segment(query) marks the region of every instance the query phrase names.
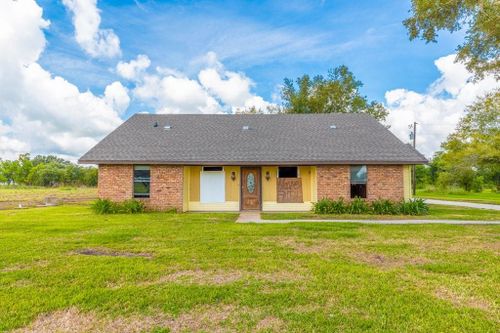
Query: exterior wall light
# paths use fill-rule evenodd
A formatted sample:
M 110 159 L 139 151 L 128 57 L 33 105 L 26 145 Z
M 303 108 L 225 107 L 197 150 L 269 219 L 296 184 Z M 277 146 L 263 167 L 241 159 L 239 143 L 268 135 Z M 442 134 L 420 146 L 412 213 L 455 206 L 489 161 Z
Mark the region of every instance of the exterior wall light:
M 231 173 L 231 178 L 234 182 L 236 178 L 236 174 L 233 170 Z
M 269 181 L 271 177 L 270 174 L 269 170 L 268 172 L 267 170 L 266 173 L 265 177 L 267 181 Z

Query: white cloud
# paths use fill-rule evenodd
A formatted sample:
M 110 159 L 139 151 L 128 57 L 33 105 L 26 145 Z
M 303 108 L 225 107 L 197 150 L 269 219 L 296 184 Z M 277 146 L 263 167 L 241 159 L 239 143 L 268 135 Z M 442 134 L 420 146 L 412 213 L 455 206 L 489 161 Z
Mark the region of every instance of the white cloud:
M 116 69 L 118 74 L 122 77 L 128 80 L 134 80 L 139 79 L 142 73 L 150 66 L 151 62 L 148 56 L 142 54 L 137 56 L 137 59 L 133 60 L 129 62 L 119 62 Z
M 471 82 L 472 74 L 466 70 L 463 64 L 454 62 L 456 55 L 449 55 L 435 60 L 435 65 L 441 73 L 441 77 L 431 84 L 427 92 L 421 93 L 404 89 L 397 89 L 386 92 L 385 97 L 387 106 L 390 112 L 387 121 L 394 133 L 405 142 L 409 141 L 408 137 L 409 133 L 408 125 L 417 122 L 417 149 L 424 154 L 429 157 L 439 149 L 440 145 L 455 128 L 459 120 L 463 116 L 466 106 L 474 102 L 476 98 L 499 85 L 492 77 L 488 77 L 478 82 Z
M 155 74 L 145 74 L 134 90 L 134 95 L 139 99 L 153 105 L 158 113 L 204 113 L 235 112 L 239 110 L 249 108 L 253 106 L 264 110 L 272 104 L 251 92 L 254 84 L 245 74 L 225 70 L 223 65 L 218 61 L 215 53 L 210 52 L 197 63 L 203 63 L 204 68 L 199 71 L 197 79 L 190 79 L 184 74 L 176 70 L 168 68 L 157 68 Z M 134 73 L 131 77 L 138 77 Z
M 130 98 L 128 94 L 128 89 L 122 85 L 119 81 L 116 81 L 106 86 L 104 93 L 104 97 L 106 104 L 116 111 L 121 115 L 128 107 L 130 102 Z
M 112 29 L 100 29 L 101 18 L 99 9 L 97 7 L 97 0 L 62 0 L 63 4 L 73 13 L 73 22 L 75 30 L 75 37 L 77 42 L 87 53 L 93 57 L 113 57 L 121 54 L 120 45 L 120 41 Z
M 37 63 L 38 58 L 43 51 L 46 43 L 42 29 L 49 25 L 42 17 L 42 9 L 33 1 L 0 1 L 0 49 L 7 51 L 0 53 L 0 123 L 0 157 L 10 157 L 18 153 L 28 152 L 35 153 L 53 153 L 75 157 L 86 151 L 103 136 L 111 131 L 122 122 L 118 114 L 127 107 L 129 100 L 126 90 L 120 83 L 115 82 L 106 87 L 104 97 L 97 96 L 88 91 L 82 92 L 73 84 L 61 77 L 53 75 Z

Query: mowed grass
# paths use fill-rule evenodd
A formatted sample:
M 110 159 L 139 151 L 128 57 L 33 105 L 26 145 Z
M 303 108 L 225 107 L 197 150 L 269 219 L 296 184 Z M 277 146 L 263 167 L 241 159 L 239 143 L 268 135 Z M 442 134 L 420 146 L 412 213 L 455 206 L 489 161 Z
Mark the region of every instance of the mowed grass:
M 441 200 L 458 201 L 492 204 L 500 204 L 500 192 L 494 192 L 490 189 L 486 189 L 479 193 L 471 192 L 466 192 L 462 190 L 441 191 L 432 188 L 428 189 L 417 189 L 416 197 Z
M 500 211 L 452 206 L 438 205 L 429 205 L 429 214 L 420 216 L 400 215 L 376 215 L 372 214 L 368 215 L 358 214 L 354 215 L 344 214 L 316 214 L 312 212 L 288 212 L 266 213 L 261 213 L 261 218 L 269 220 L 296 220 L 319 219 L 356 219 L 379 220 L 404 219 L 411 220 L 419 219 L 434 220 L 448 219 L 457 220 L 471 220 L 500 221 Z
M 47 197 L 56 198 L 58 202 L 79 202 L 90 201 L 97 198 L 97 188 L 91 187 L 48 187 L 14 186 L 0 186 L 0 209 L 3 209 L 16 207 L 20 204 L 24 206 L 32 206 L 44 204 Z
M 500 328 L 499 308 L 500 272 L 500 226 L 320 224 L 235 224 L 236 214 L 179 214 L 157 213 L 97 216 L 86 206 L 74 206 L 0 211 L 0 331 L 19 328 L 23 331 L 57 331 L 69 326 L 72 332 L 180 332 L 226 330 L 231 331 L 344 332 L 498 332 Z

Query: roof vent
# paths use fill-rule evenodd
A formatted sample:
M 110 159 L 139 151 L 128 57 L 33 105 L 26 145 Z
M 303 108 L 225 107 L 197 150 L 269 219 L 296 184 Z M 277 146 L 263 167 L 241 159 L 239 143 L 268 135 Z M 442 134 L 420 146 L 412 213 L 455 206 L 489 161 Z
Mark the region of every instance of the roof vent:
M 173 127 L 170 125 L 165 125 L 164 128 L 164 130 L 169 130 Z
M 250 130 L 250 126 L 246 125 L 242 127 L 242 130 Z
M 331 126 L 330 124 L 330 129 L 336 129 L 337 127 L 336 126 L 332 124 Z
M 155 126 L 155 128 L 159 126 L 158 122 L 155 122 L 153 126 L 154 128 Z

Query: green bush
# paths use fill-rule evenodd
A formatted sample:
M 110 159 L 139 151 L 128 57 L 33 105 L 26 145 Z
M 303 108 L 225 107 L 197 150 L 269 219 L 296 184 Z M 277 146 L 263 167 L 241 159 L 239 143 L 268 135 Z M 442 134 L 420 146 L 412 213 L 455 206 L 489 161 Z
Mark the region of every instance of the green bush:
M 351 201 L 347 211 L 351 214 L 366 214 L 370 212 L 370 207 L 363 198 L 356 197 Z
M 424 215 L 428 214 L 429 208 L 423 199 L 413 199 L 409 201 L 394 202 L 394 201 L 383 199 L 379 199 L 369 204 L 363 199 L 357 197 L 347 204 L 342 198 L 335 200 L 324 198 L 315 203 L 313 209 L 314 213 L 319 214 L 366 214 L 389 215 L 396 215 L 400 214 L 405 215 Z
M 341 197 L 340 199 L 339 199 L 335 201 L 327 198 L 323 198 L 325 199 L 322 199 L 316 203 L 314 205 L 313 211 L 318 214 L 343 214 L 347 212 L 348 207 Z
M 395 215 L 399 213 L 399 209 L 398 204 L 389 200 L 383 199 L 379 199 L 377 200 L 372 202 L 371 205 L 372 210 L 374 214 L 383 215 Z
M 131 199 L 123 202 L 119 205 L 121 209 L 121 212 L 130 214 L 139 213 L 143 213 L 145 210 L 145 206 L 143 202 L 137 200 Z
M 109 214 L 126 213 L 128 214 L 141 213 L 145 211 L 145 206 L 143 202 L 136 200 L 132 199 L 124 201 L 120 203 L 112 201 L 108 199 L 98 199 L 91 204 L 91 209 L 97 214 Z
M 408 201 L 402 201 L 399 206 L 400 213 L 404 215 L 424 215 L 428 213 L 429 209 L 428 205 L 427 205 L 423 199 L 417 198 L 416 199 L 412 199 Z

